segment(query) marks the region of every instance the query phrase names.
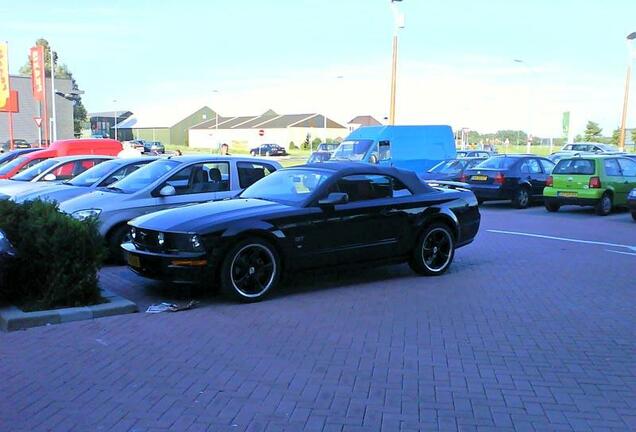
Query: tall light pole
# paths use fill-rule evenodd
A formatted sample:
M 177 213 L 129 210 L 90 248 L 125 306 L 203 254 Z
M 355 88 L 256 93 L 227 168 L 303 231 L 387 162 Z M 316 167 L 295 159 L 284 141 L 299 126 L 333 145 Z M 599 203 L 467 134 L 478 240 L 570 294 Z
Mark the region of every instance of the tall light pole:
M 636 32 L 632 32 L 634 33 L 629 34 L 626 39 L 628 51 L 628 63 L 626 79 L 625 84 L 625 88 L 623 105 L 623 109 L 621 121 L 619 144 L 619 149 L 624 152 L 625 146 L 625 140 L 626 122 L 628 106 L 629 91 L 631 74 L 631 66 L 633 58 L 636 57 L 636 50 L 633 46 L 633 40 L 636 39 Z
M 56 110 L 56 99 L 55 80 L 56 62 L 57 58 L 57 54 L 49 45 L 50 52 L 51 74 L 51 97 L 52 115 L 50 120 L 51 138 L 52 143 L 57 140 Z
M 399 30 L 405 28 L 404 19 L 404 14 L 400 12 L 397 3 L 402 2 L 402 0 L 390 0 L 395 22 L 393 41 L 391 88 L 391 95 L 389 115 L 389 125 L 395 125 L 395 116 L 397 84 L 397 71 L 398 49 L 398 38 Z
M 528 132 L 526 149 L 526 153 L 531 153 L 532 134 L 533 124 L 533 113 L 532 94 L 530 77 L 528 81 L 528 116 L 529 128 Z M 527 62 L 521 59 L 514 59 L 513 62 L 521 64 L 530 72 L 531 76 L 534 72 Z

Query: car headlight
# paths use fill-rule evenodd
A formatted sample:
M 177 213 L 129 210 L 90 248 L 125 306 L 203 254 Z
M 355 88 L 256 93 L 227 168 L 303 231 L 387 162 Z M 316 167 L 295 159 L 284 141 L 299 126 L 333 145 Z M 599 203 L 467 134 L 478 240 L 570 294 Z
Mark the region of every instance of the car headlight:
M 636 189 L 632 189 L 630 193 L 630 197 L 636 197 Z
M 196 250 L 201 248 L 201 241 L 199 236 L 195 234 L 190 237 L 190 242 L 194 250 L 195 249 Z
M 163 246 L 165 242 L 165 238 L 164 233 L 160 232 L 157 235 L 157 241 L 159 246 Z
M 79 210 L 72 213 L 71 216 L 79 220 L 84 220 L 93 217 L 97 217 L 101 214 L 102 210 L 100 209 L 82 209 L 84 210 Z
M 135 227 L 131 227 L 130 232 L 131 237 L 133 240 L 136 239 L 137 235 L 137 231 Z

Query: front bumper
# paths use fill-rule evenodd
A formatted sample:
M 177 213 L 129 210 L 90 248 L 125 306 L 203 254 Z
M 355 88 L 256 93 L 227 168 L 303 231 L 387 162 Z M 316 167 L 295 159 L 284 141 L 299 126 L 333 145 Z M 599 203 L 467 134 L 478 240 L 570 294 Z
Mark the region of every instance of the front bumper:
M 205 253 L 181 253 L 173 254 L 157 253 L 139 249 L 132 243 L 124 243 L 121 246 L 125 253 L 127 265 L 134 272 L 146 278 L 163 281 L 182 284 L 201 284 L 212 279 L 214 271 L 214 266 Z

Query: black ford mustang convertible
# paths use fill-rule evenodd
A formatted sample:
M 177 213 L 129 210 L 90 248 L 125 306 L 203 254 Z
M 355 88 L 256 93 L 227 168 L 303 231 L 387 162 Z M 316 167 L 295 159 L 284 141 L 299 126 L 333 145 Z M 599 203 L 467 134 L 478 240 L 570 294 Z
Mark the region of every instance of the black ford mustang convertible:
M 166 210 L 140 217 L 130 222 L 132 242 L 123 244 L 129 267 L 141 276 L 180 283 L 195 283 L 216 286 L 239 301 L 250 302 L 261 300 L 274 290 L 283 272 L 360 263 L 408 262 L 414 271 L 423 275 L 440 275 L 450 267 L 456 249 L 473 241 L 480 225 L 480 215 L 474 193 L 464 189 L 434 188 L 420 181 L 415 173 L 395 169 L 355 163 L 312 164 L 276 171 L 247 188 L 237 198 Z

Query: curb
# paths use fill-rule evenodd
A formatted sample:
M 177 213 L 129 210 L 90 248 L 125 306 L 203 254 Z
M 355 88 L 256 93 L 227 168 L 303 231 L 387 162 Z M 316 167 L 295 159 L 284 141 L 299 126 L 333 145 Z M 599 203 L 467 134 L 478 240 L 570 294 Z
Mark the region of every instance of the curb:
M 14 306 L 0 307 L 0 330 L 7 332 L 52 324 L 56 324 L 104 317 L 123 314 L 133 313 L 138 311 L 137 305 L 134 303 L 107 290 L 102 289 L 101 295 L 108 302 L 91 306 L 66 308 L 31 312 L 25 312 Z

